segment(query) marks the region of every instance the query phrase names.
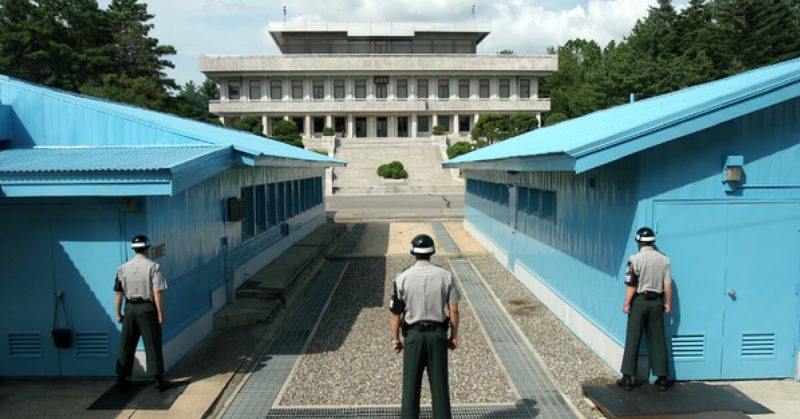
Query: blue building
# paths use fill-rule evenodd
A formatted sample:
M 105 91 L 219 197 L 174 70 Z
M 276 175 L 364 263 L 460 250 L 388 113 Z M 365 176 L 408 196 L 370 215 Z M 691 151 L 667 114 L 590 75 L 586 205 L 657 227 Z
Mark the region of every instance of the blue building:
M 163 328 L 165 361 L 168 369 L 213 330 L 213 314 L 227 303 L 231 291 L 297 241 L 325 222 L 324 179 L 326 167 L 344 165 L 341 161 L 260 137 L 137 108 L 59 91 L 0 76 L 0 293 L 0 375 L 113 375 L 119 341 L 119 326 L 115 321 L 112 290 L 116 267 L 132 256 L 128 243 L 135 234 L 146 234 L 152 239 L 154 260 L 161 264 L 169 288 L 165 295 L 167 322 Z M 57 292 L 63 294 L 74 339 L 70 348 L 56 348 L 51 337 Z M 58 326 L 66 327 L 65 316 L 59 308 Z
M 516 137 L 445 162 L 444 167 L 463 169 L 467 180 L 465 226 L 579 337 L 615 370 L 621 365 L 626 318 L 622 311 L 624 292 L 623 277 L 627 256 L 636 251 L 633 235 L 640 226 L 652 226 L 657 232 L 657 247 L 671 258 L 675 292 L 672 314 L 667 316 L 671 374 L 678 379 L 718 379 L 798 377 L 800 252 L 800 60 L 793 60 L 665 95 L 608 109 Z

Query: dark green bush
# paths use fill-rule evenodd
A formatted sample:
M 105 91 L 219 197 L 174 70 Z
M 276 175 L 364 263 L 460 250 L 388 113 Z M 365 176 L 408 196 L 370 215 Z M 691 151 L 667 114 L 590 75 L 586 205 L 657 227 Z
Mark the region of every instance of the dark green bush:
M 568 118 L 566 115 L 560 112 L 555 112 L 550 114 L 546 117 L 546 118 L 543 125 L 546 126 L 554 125 L 554 124 L 567 120 Z
M 324 127 L 322 131 L 322 135 L 325 136 L 331 136 L 335 135 L 333 128 L 329 127 Z
M 436 125 L 434 126 L 433 127 L 433 134 L 436 135 L 443 135 L 445 132 L 445 130 L 443 126 L 441 125 Z
M 297 127 L 293 121 L 281 120 L 274 124 L 272 138 L 275 140 L 299 147 L 303 147 L 302 141 Z
M 471 143 L 467 141 L 460 141 L 455 143 L 447 148 L 447 154 L 449 159 L 452 159 L 475 150 L 486 146 L 487 145 L 486 141 L 480 140 L 474 143 Z
M 383 178 L 400 179 L 404 179 L 408 177 L 408 173 L 404 168 L 401 162 L 397 161 L 393 161 L 393 162 L 386 164 L 381 165 L 377 170 L 377 174 Z

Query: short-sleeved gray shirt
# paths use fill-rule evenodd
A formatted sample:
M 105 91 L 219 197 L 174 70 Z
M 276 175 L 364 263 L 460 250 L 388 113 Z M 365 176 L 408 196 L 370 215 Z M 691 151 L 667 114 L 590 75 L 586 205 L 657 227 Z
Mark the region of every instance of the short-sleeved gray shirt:
M 449 315 L 449 304 L 457 304 L 460 300 L 460 294 L 452 274 L 449 270 L 425 260 L 418 260 L 414 265 L 395 277 L 395 288 L 399 299 L 405 302 L 405 323 L 413 324 L 419 321 L 429 321 L 444 322 Z
M 136 254 L 133 258 L 118 268 L 114 287 L 115 291 L 122 291 L 126 299 L 134 299 L 139 298 L 152 301 L 154 292 L 166 290 L 167 285 L 163 278 L 158 264 L 153 262 L 146 257 L 140 254 Z
M 648 291 L 660 293 L 664 291 L 665 284 L 671 283 L 671 271 L 669 258 L 665 255 L 659 252 L 650 246 L 643 246 L 640 251 L 629 258 L 625 282 L 630 284 L 634 276 L 638 277 L 638 283 L 636 289 L 636 293 L 642 293 Z

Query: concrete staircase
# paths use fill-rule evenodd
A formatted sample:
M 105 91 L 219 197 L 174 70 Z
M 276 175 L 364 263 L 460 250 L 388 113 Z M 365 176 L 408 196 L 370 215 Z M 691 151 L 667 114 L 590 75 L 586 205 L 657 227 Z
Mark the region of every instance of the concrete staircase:
M 441 164 L 445 156 L 442 146 L 436 144 L 429 138 L 348 138 L 339 140 L 336 148 L 335 157 L 349 162 L 347 167 L 333 169 L 333 194 L 353 195 L 360 194 L 437 194 L 464 193 L 464 180 L 453 177 L 451 170 L 442 169 Z M 402 180 L 384 179 L 377 175 L 377 167 L 395 160 L 400 161 L 408 173 L 408 178 Z

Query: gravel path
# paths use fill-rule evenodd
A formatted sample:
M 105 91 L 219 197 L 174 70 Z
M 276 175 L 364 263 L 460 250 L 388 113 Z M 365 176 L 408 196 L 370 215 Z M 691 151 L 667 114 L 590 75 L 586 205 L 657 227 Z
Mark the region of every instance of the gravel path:
M 388 300 L 394 275 L 412 264 L 414 259 L 407 255 L 401 256 L 358 258 L 351 261 L 305 355 L 301 356 L 278 404 L 284 406 L 399 405 L 401 400 L 402 356 L 390 352 Z M 461 309 L 460 348 L 450 353 L 450 390 L 452 404 L 494 403 L 513 403 L 517 398 L 466 301 L 462 300 Z M 423 379 L 422 404 L 431 403 L 427 379 Z M 446 261 L 434 257 L 434 262 L 447 266 Z
M 617 378 L 617 374 L 598 358 L 581 342 L 540 302 L 505 268 L 492 256 L 472 256 L 470 259 L 512 318 L 522 331 L 537 352 L 552 376 L 566 396 L 586 418 L 604 418 L 602 414 L 586 402 L 581 389 L 581 384 L 592 383 L 609 383 Z

